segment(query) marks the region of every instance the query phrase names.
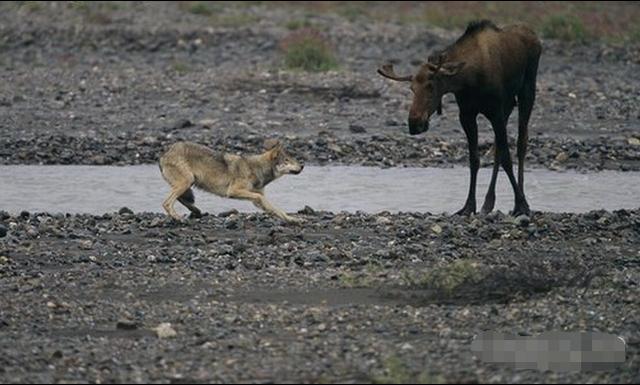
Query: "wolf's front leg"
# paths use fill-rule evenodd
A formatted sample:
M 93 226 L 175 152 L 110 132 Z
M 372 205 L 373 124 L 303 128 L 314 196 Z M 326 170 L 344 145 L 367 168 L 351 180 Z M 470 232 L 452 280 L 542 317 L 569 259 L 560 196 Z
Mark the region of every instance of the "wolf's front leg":
M 256 206 L 260 207 L 266 212 L 271 214 L 289 223 L 293 223 L 298 224 L 303 222 L 303 220 L 299 218 L 293 217 L 289 215 L 282 210 L 273 205 L 261 194 L 261 199 Z
M 266 199 L 262 193 L 251 191 L 243 188 L 231 187 L 227 194 L 230 198 L 250 200 L 255 206 L 270 214 L 290 223 L 302 223 L 301 219 L 292 217 L 290 216 L 280 209 L 274 206 L 268 201 Z

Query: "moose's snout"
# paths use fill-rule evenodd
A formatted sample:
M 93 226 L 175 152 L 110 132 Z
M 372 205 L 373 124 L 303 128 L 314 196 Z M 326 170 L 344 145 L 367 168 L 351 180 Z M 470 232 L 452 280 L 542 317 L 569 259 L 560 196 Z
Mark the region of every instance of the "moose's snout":
M 408 124 L 409 126 L 409 133 L 412 135 L 417 135 L 426 132 L 429 128 L 428 120 L 424 120 L 420 118 L 409 118 Z

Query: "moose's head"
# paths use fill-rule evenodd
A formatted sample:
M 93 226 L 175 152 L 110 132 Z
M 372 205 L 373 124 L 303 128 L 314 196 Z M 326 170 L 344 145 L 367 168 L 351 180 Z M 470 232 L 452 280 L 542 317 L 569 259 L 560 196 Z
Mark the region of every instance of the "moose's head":
M 392 80 L 411 83 L 411 89 L 414 94 L 413 101 L 410 109 L 408 121 L 409 129 L 411 135 L 416 135 L 425 132 L 429 129 L 429 119 L 434 112 L 441 114 L 441 99 L 444 94 L 451 91 L 454 87 L 455 79 L 465 64 L 464 62 L 447 62 L 441 57 L 429 58 L 429 60 L 420 66 L 418 73 L 414 75 L 400 76 L 395 74 L 392 64 L 387 64 L 378 69 L 378 73 L 383 76 Z

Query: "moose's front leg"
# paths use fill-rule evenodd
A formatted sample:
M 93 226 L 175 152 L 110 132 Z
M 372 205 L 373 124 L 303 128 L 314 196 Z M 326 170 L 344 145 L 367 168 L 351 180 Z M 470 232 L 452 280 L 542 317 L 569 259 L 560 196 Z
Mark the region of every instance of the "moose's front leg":
M 477 122 L 476 120 L 477 114 L 460 112 L 460 121 L 468 140 L 470 176 L 470 185 L 467 199 L 463 208 L 456 213 L 456 215 L 463 215 L 467 216 L 476 213 L 476 183 L 479 166 L 478 141 Z

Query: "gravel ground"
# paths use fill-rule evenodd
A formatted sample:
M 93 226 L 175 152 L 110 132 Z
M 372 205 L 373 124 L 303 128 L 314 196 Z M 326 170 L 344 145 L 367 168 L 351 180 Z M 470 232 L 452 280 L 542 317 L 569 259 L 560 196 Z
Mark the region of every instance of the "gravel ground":
M 264 215 L 228 213 L 177 224 L 160 215 L 123 211 L 99 216 L 26 213 L 16 216 L 0 213 L 0 382 L 509 382 L 541 382 L 640 383 L 640 210 L 598 211 L 582 214 L 533 213 L 532 218 L 514 218 L 498 213 L 468 218 L 447 217 L 423 213 L 325 213 L 308 208 L 298 214 L 306 219 L 302 227 L 286 226 Z M 258 151 L 265 137 L 284 137 L 293 154 L 311 164 L 448 167 L 467 162 L 466 146 L 451 96 L 428 134 L 414 138 L 405 133 L 410 90 L 379 78 L 374 70 L 391 59 L 401 72 L 409 71 L 432 50 L 453 41 L 460 32 L 409 24 L 375 22 L 257 4 L 225 6 L 207 18 L 173 4 L 129 3 L 123 6 L 25 2 L 21 5 L 0 3 L 0 164 L 152 164 L 167 145 L 183 138 L 233 152 Z M 528 168 L 640 171 L 640 46 L 597 43 L 582 45 L 545 40 L 538 82 L 538 97 L 531 124 Z M 627 362 L 612 372 L 559 373 L 512 370 L 479 362 L 469 354 L 472 336 L 486 330 L 535 335 L 547 331 L 600 331 L 620 335 L 627 341 Z M 304 19 L 316 26 L 335 47 L 340 69 L 316 75 L 283 69 L 279 41 L 289 33 L 287 22 Z M 491 130 L 485 120 L 480 122 L 483 165 L 490 165 Z
M 638 382 L 640 335 L 640 251 L 640 211 L 592 212 L 580 215 L 535 213 L 531 219 L 510 217 L 499 213 L 475 218 L 444 217 L 427 214 L 362 214 L 303 211 L 305 227 L 285 226 L 262 214 L 224 214 L 178 224 L 156 214 L 133 214 L 127 210 L 102 216 L 33 214 L 1 215 L 7 234 L 0 241 L 0 284 L 4 293 L 0 315 L 0 379 L 4 382 L 227 382 L 322 382 L 381 381 L 510 382 Z M 627 363 L 613 372 L 559 373 L 524 372 L 483 364 L 469 356 L 472 336 L 486 330 L 535 334 L 547 331 L 601 331 L 623 336 L 627 342 Z M 168 322 L 177 336 L 161 338 L 155 328 Z M 463 277 L 450 286 L 445 279 L 451 276 Z
M 298 156 L 318 165 L 333 162 L 347 164 L 433 166 L 466 163 L 466 143 L 457 118 L 457 107 L 451 95 L 446 96 L 443 116 L 434 120 L 430 132 L 419 138 L 408 136 L 406 122 L 411 95 L 406 85 L 395 84 L 376 75 L 376 67 L 390 60 L 397 63 L 399 73 L 409 71 L 433 50 L 453 41 L 459 33 L 417 26 L 359 20 L 349 21 L 327 13 L 311 17 L 298 9 L 232 6 L 222 9 L 217 23 L 210 18 L 192 14 L 173 4 L 140 4 L 112 10 L 85 11 L 55 3 L 53 12 L 29 12 L 10 4 L 1 4 L 0 27 L 0 164 L 133 164 L 154 162 L 164 147 L 183 138 L 234 150 L 253 151 L 257 137 L 276 136 L 288 138 Z M 538 82 L 538 96 L 530 128 L 531 148 L 528 165 L 554 169 L 575 168 L 587 171 L 603 169 L 640 170 L 640 77 L 640 47 L 636 45 L 615 46 L 598 43 L 582 45 L 545 40 Z M 287 21 L 303 19 L 320 29 L 335 48 L 341 68 L 334 72 L 314 74 L 284 69 L 279 43 L 288 33 Z M 493 140 L 489 124 L 481 119 L 481 143 L 486 150 Z M 511 134 L 513 138 L 518 114 L 513 113 Z

